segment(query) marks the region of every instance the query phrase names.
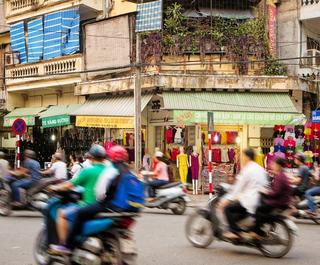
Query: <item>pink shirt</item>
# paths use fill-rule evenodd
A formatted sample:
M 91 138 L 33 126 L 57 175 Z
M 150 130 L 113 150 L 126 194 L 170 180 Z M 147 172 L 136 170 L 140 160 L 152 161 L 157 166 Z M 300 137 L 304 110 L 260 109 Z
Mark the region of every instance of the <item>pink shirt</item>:
M 168 170 L 168 169 L 167 165 L 163 162 L 159 161 L 156 166 L 154 172 L 157 179 L 162 180 L 169 181 Z

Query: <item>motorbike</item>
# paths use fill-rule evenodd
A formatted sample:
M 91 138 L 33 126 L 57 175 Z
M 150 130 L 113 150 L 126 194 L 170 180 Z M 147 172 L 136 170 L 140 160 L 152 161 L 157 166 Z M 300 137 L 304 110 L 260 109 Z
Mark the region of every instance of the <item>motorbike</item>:
M 133 235 L 130 229 L 135 222 L 135 218 L 140 214 L 136 213 L 124 213 L 111 212 L 98 214 L 95 218 L 84 223 L 81 234 L 77 236 L 77 243 L 76 248 L 72 251 L 71 255 L 59 255 L 51 254 L 49 250 L 49 244 L 58 242 L 48 242 L 48 230 L 56 236 L 55 228 L 48 228 L 46 222 L 43 226 L 36 239 L 34 250 L 34 256 L 35 260 L 38 265 L 60 264 L 71 265 L 131 265 L 136 264 L 137 251 Z M 80 200 L 82 196 L 82 191 L 77 189 L 72 190 L 72 191 L 57 193 L 50 199 L 47 210 L 43 214 L 45 220 L 59 208 L 68 203 L 74 203 Z
M 22 210 L 41 211 L 47 206 L 47 202 L 49 198 L 48 193 L 45 188 L 51 185 L 56 184 L 60 181 L 53 178 L 44 178 L 42 179 L 27 190 L 23 189 L 20 189 L 20 196 L 22 204 L 22 207 L 15 208 L 12 204 L 12 195 L 11 184 L 16 180 L 10 179 L 0 178 L 0 216 L 9 216 L 13 210 Z
M 145 202 L 144 206 L 148 208 L 169 209 L 171 210 L 173 214 L 179 215 L 183 215 L 185 213 L 187 204 L 190 200 L 184 190 L 184 185 L 180 182 L 173 182 L 156 188 L 156 196 L 154 200 L 150 202 Z M 146 172 L 142 171 L 141 174 L 144 176 L 145 182 L 148 182 L 148 177 L 152 175 L 152 172 Z
M 319 216 L 313 216 L 309 214 L 306 212 L 309 208 L 307 203 L 307 199 L 306 199 L 303 197 L 298 197 L 296 198 L 295 209 L 296 207 L 297 211 L 295 211 L 293 215 L 296 219 L 309 220 L 310 220 L 317 224 L 320 224 L 320 214 L 317 215 Z M 318 209 L 320 209 L 320 196 L 313 196 L 315 204 L 316 202 L 317 208 Z
M 223 234 L 224 229 L 222 223 L 217 215 L 217 204 L 226 192 L 223 186 L 218 186 L 215 190 L 215 195 L 208 203 L 208 207 L 201 209 L 197 209 L 188 219 L 186 225 L 186 237 L 193 246 L 201 248 L 206 248 L 212 243 L 214 239 L 227 242 L 236 245 L 249 247 L 257 249 L 265 256 L 271 258 L 280 258 L 286 255 L 290 250 L 293 244 L 294 237 L 297 233 L 297 225 L 287 217 L 284 211 L 276 211 L 270 215 L 270 219 L 262 228 L 266 235 L 260 240 L 256 240 L 241 234 L 240 235 L 239 239 L 232 240 L 224 237 Z M 253 217 L 249 217 L 241 221 L 238 224 L 244 232 L 250 232 L 250 229 L 254 223 Z

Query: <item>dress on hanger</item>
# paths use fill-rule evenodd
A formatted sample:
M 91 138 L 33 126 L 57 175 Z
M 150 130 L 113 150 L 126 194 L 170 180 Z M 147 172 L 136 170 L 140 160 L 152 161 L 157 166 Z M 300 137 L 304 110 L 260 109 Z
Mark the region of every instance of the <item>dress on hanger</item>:
M 256 156 L 255 162 L 260 165 L 260 166 L 264 168 L 264 158 L 265 158 L 264 154 L 263 154 L 259 152 Z
M 180 178 L 182 183 L 186 183 L 187 182 L 188 168 L 188 155 L 183 153 L 177 156 L 179 168 L 179 172 Z
M 183 130 L 179 127 L 177 128 L 176 129 L 176 130 L 174 138 L 174 142 L 178 144 L 181 144 L 182 142 L 182 132 Z
M 199 154 L 195 153 L 192 153 L 191 156 L 191 167 L 192 179 L 194 180 L 198 180 L 199 178 L 199 167 L 200 169 L 199 160 Z
M 169 143 L 173 143 L 173 130 L 170 126 L 167 130 L 166 128 L 166 143 L 171 144 Z
M 222 148 L 221 151 L 221 162 L 223 163 L 227 163 L 231 160 L 229 160 L 228 149 L 226 148 Z

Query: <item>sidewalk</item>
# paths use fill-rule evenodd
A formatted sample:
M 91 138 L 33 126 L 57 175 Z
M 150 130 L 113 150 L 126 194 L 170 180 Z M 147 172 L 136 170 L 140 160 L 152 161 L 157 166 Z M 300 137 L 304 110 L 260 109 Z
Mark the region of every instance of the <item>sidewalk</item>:
M 188 194 L 188 196 L 191 200 L 192 201 L 188 203 L 188 207 L 194 208 L 201 207 L 205 206 L 209 199 L 209 195 L 208 194 L 206 195 L 192 195 L 192 193 L 190 194 Z

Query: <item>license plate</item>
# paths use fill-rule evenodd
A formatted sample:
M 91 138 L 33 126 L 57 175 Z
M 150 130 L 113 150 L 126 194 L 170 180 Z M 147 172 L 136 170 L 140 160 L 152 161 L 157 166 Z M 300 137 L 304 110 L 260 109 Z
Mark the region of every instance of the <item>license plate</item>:
M 135 241 L 131 239 L 127 239 L 121 238 L 120 240 L 120 244 L 121 252 L 124 253 L 129 254 L 133 254 L 137 253 L 137 249 L 136 246 Z

